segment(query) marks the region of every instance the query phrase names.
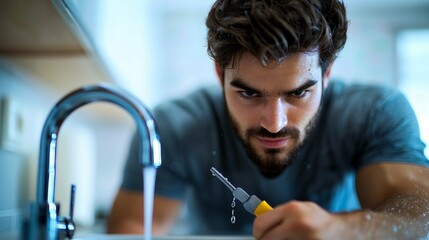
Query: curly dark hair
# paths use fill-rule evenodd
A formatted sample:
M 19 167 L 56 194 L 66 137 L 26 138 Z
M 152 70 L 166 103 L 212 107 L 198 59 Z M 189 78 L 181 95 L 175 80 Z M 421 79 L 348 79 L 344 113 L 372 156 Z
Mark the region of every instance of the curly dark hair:
M 319 58 L 323 74 L 327 68 L 335 59 L 339 51 L 344 47 L 347 37 L 348 24 L 344 2 L 337 0 L 217 0 L 212 7 L 206 20 L 206 25 L 208 29 L 207 39 L 208 43 L 208 53 L 220 66 L 223 70 L 230 64 L 234 65 L 237 58 L 245 52 L 249 52 L 257 58 L 264 66 L 281 63 L 288 54 L 319 51 Z

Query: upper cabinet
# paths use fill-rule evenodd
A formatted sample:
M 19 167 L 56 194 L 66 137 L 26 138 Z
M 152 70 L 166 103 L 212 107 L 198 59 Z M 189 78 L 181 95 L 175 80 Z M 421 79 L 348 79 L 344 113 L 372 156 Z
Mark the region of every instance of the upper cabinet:
M 24 70 L 26 74 L 32 76 L 32 81 L 39 81 L 57 95 L 60 96 L 74 89 L 83 85 L 111 81 L 110 77 L 103 68 L 87 51 L 87 47 L 75 33 L 71 28 L 69 24 L 50 0 L 20 0 L 16 1 L 10 0 L 2 2 L 0 10 L 0 57 Z

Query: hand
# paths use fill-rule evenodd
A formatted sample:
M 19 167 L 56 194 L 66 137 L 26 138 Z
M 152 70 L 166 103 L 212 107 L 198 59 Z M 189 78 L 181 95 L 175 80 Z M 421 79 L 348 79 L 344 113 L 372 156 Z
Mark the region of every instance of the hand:
M 333 239 L 338 236 L 338 232 L 342 226 L 342 222 L 337 215 L 331 214 L 314 203 L 308 202 L 291 201 L 291 202 L 281 205 L 257 217 L 254 222 L 253 229 L 254 238 L 259 240 L 286 239 Z

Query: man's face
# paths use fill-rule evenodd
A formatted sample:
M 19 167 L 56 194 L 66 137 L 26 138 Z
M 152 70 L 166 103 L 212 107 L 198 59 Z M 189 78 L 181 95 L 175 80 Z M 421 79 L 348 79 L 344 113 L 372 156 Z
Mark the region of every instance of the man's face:
M 263 67 L 257 59 L 250 54 L 244 53 L 233 68 L 225 68 L 223 82 L 224 94 L 227 107 L 233 127 L 244 145 L 251 158 L 264 174 L 268 176 L 276 176 L 289 166 L 292 159 L 311 129 L 317 114 L 321 102 L 323 83 L 322 72 L 317 53 L 300 53 L 289 55 L 280 65 Z

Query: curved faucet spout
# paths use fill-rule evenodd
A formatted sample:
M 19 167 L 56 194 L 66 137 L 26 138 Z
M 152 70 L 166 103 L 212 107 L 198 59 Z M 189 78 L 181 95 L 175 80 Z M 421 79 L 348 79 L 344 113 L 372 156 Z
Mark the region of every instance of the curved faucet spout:
M 140 101 L 124 90 L 106 85 L 94 85 L 80 88 L 63 97 L 54 107 L 49 114 L 43 128 L 41 138 L 38 171 L 36 195 L 36 202 L 30 206 L 30 217 L 28 225 L 29 230 L 27 236 L 32 239 L 56 239 L 66 237 L 71 238 L 74 231 L 74 224 L 71 217 L 65 218 L 58 216 L 59 209 L 55 201 L 56 156 L 57 143 L 59 130 L 65 119 L 76 109 L 86 104 L 97 101 L 108 102 L 118 105 L 128 112 L 136 122 L 137 129 L 140 139 L 140 162 L 143 167 L 153 167 L 158 168 L 161 164 L 161 147 L 158 133 L 154 119 L 150 112 Z
M 160 143 L 154 120 L 151 114 L 143 104 L 129 93 L 124 90 L 105 85 L 90 86 L 83 87 L 72 92 L 61 99 L 54 107 L 49 114 L 42 130 L 39 161 L 36 202 L 43 203 L 55 203 L 56 153 L 58 134 L 61 125 L 64 121 L 73 111 L 82 106 L 92 102 L 100 101 L 113 103 L 123 108 L 132 116 L 136 123 L 138 132 L 141 138 L 140 145 L 140 161 L 143 166 L 159 167 L 161 163 Z

